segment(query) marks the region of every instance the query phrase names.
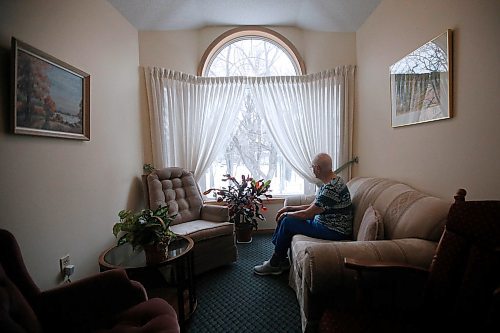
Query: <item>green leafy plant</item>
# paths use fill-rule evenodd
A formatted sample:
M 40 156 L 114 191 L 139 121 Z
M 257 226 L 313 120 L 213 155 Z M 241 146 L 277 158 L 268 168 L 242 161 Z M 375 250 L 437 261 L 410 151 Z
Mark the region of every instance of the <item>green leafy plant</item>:
M 163 206 L 155 210 L 147 209 L 143 209 L 135 213 L 129 210 L 123 210 L 119 212 L 120 222 L 115 223 L 113 227 L 113 233 L 118 240 L 116 244 L 121 245 L 127 242 L 131 244 L 134 250 L 143 248 L 146 245 L 152 245 L 167 244 L 176 236 L 170 229 L 170 225 L 176 215 L 170 216 L 168 206 Z
M 267 210 L 263 203 L 263 199 L 271 198 L 270 189 L 271 180 L 255 180 L 251 177 L 242 175 L 240 182 L 227 173 L 222 180 L 229 182 L 228 188 L 222 187 L 221 189 L 211 188 L 204 192 L 204 195 L 214 192 L 218 202 L 225 202 L 229 210 L 230 219 L 234 222 L 236 227 L 240 227 L 244 225 L 249 225 L 254 229 L 258 229 L 258 221 L 265 219 L 261 212 Z

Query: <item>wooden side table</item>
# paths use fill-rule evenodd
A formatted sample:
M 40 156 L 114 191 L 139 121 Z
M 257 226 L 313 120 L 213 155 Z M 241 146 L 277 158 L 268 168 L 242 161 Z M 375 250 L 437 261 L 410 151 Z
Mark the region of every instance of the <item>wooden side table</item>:
M 185 322 L 191 315 L 195 311 L 197 302 L 194 274 L 193 251 L 194 242 L 190 237 L 177 235 L 176 239 L 169 243 L 167 260 L 155 265 L 146 265 L 146 260 L 144 251 L 133 251 L 132 246 L 128 243 L 110 248 L 101 253 L 99 257 L 99 264 L 101 272 L 106 270 L 120 268 L 125 269 L 129 278 L 140 282 L 146 289 L 149 297 L 162 297 L 175 307 L 177 303 L 178 322 L 183 333 L 185 330 Z

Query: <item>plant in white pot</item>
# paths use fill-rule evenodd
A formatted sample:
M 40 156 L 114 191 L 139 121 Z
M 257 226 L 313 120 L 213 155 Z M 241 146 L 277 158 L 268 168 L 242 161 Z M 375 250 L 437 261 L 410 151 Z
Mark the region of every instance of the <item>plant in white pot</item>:
M 147 209 L 143 209 L 137 212 L 133 212 L 129 210 L 121 210 L 118 215 L 121 220 L 113 225 L 113 233 L 118 240 L 116 245 L 121 245 L 127 242 L 131 244 L 134 250 L 138 250 L 143 249 L 146 256 L 146 263 L 149 265 L 158 263 L 167 259 L 167 248 L 171 240 L 177 236 L 170 229 L 170 225 L 176 215 L 169 216 L 168 206 L 163 206 L 155 210 Z
M 206 195 L 213 191 L 217 197 L 217 202 L 223 202 L 228 206 L 230 219 L 235 225 L 237 240 L 240 243 L 247 243 L 252 241 L 252 231 L 258 229 L 258 221 L 266 220 L 261 212 L 267 210 L 262 200 L 273 197 L 269 193 L 271 180 L 255 180 L 249 176 L 241 176 L 241 181 L 237 181 L 234 177 L 227 173 L 222 180 L 229 182 L 228 188 L 224 187 L 220 189 L 213 188 L 203 192 Z

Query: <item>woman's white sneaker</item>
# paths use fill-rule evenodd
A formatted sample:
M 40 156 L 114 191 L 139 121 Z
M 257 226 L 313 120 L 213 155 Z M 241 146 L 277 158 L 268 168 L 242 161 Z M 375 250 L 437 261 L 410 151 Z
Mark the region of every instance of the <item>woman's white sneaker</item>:
M 284 270 L 283 270 L 281 266 L 276 267 L 271 265 L 270 260 L 266 260 L 262 265 L 258 265 L 254 267 L 254 273 L 260 275 L 278 275 L 282 274 Z

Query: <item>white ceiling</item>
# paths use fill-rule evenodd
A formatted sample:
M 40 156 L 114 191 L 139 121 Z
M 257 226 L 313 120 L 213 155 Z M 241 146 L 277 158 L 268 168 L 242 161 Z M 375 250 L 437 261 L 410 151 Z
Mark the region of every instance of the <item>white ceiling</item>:
M 382 0 L 108 0 L 129 22 L 139 30 L 170 30 L 193 29 L 209 26 L 226 26 L 253 25 L 276 26 L 294 26 L 304 29 L 335 32 L 355 32 Z

